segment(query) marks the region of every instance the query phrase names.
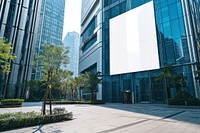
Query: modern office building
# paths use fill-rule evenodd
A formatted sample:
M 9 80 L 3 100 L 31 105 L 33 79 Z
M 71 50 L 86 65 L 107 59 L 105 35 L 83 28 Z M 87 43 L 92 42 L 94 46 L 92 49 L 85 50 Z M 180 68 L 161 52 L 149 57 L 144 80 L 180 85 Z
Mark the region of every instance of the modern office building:
M 42 0 L 42 2 L 40 16 L 39 28 L 38 28 L 36 45 L 35 50 L 35 54 L 40 55 L 44 45 L 45 44 L 62 45 L 62 36 L 63 32 L 64 16 L 65 4 L 65 0 Z M 38 66 L 35 68 L 33 68 L 32 75 L 31 79 L 36 79 L 40 78 L 42 70 Z
M 199 0 L 102 0 L 103 9 L 102 38 L 102 69 L 103 81 L 102 85 L 103 91 L 103 99 L 107 102 L 125 102 L 144 103 L 166 103 L 166 99 L 173 97 L 179 90 L 185 90 L 193 96 L 200 98 L 200 90 L 199 81 L 195 79 L 196 75 L 195 70 L 199 69 L 197 64 L 199 63 L 200 29 L 200 4 Z M 158 78 L 161 74 L 163 69 L 170 65 L 172 65 L 172 74 L 180 78 L 172 81 L 166 78 L 161 80 Z
M 69 50 L 69 60 L 70 58 L 69 65 L 68 63 L 66 69 L 72 71 L 73 73 L 73 77 L 77 77 L 78 75 L 78 71 L 79 57 L 79 53 L 80 39 L 80 35 L 76 32 L 68 32 L 65 37 L 63 41 L 64 47 L 68 48 Z
M 7 41 L 11 43 L 13 47 L 13 52 L 17 57 L 11 64 L 11 71 L 9 75 L 5 75 L 3 76 L 4 82 L 8 85 L 4 87 L 1 86 L 2 88 L 0 93 L 4 95 L 4 93 L 6 97 L 24 97 L 24 93 L 25 83 L 29 80 L 31 79 L 32 58 L 35 45 L 37 29 L 38 29 L 39 15 L 41 4 L 41 0 L 1 0 L 0 3 L 0 36 L 5 37 Z
M 81 20 L 81 33 L 80 37 L 81 42 L 80 44 L 79 63 L 79 74 L 81 74 L 90 71 L 98 71 L 102 72 L 102 2 L 99 0 L 82 0 Z M 97 94 L 96 95 L 97 99 L 102 99 L 102 89 L 101 85 L 99 85 Z

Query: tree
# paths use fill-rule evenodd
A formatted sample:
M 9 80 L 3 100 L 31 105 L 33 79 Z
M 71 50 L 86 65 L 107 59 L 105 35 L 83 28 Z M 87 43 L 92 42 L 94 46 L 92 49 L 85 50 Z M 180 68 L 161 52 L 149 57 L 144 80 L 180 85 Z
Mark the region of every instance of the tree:
M 4 98 L 6 94 L 7 83 L 7 79 L 8 77 L 7 75 L 5 80 L 4 81 L 1 77 L 2 74 L 9 74 L 9 73 L 11 70 L 11 61 L 15 59 L 17 57 L 12 53 L 12 49 L 13 49 L 11 44 L 10 43 L 6 43 L 6 39 L 1 37 L 0 38 L 0 85 L 2 88 L 2 95 L 0 92 L 1 97 L 0 95 L 0 98 Z
M 37 80 L 31 80 L 27 82 L 27 86 L 25 87 L 29 88 L 27 90 L 29 94 L 29 99 L 36 100 L 41 100 L 44 95 L 44 94 L 46 90 L 46 83 L 45 81 Z
M 200 81 L 200 63 L 197 63 L 197 70 L 195 72 L 196 76 L 195 79 Z
M 166 93 L 166 97 L 168 103 L 169 94 L 169 90 L 171 86 L 171 84 L 172 86 L 175 80 L 174 81 L 175 76 L 174 78 L 174 72 L 172 66 L 173 65 L 169 65 L 165 67 L 164 67 L 161 74 L 160 73 L 160 77 L 159 75 L 156 80 L 161 81 L 165 80 L 164 81 L 164 82 Z
M 71 98 L 69 99 L 73 100 L 77 100 L 77 91 L 79 87 L 79 82 L 77 77 L 74 78 L 72 77 L 68 79 L 66 85 L 67 83 L 68 88 L 70 91 L 71 97 L 70 95 Z
M 67 90 L 66 82 L 70 77 L 71 79 L 71 77 L 73 74 L 73 72 L 66 70 L 59 70 L 57 74 L 54 76 L 53 80 L 52 84 L 53 83 L 56 88 L 60 88 L 60 100 L 62 96 L 63 94 L 66 98 Z
M 174 80 L 175 80 L 176 85 L 181 88 L 181 91 L 185 91 L 184 88 L 186 87 L 186 83 L 185 80 L 186 82 L 186 77 L 183 75 L 179 75 L 181 74 L 177 75 L 176 75 Z
M 172 65 L 167 65 L 169 66 L 164 67 L 162 73 L 157 78 L 158 81 L 164 81 L 165 86 L 166 90 L 166 94 L 167 102 L 168 102 L 169 97 L 170 99 L 170 87 L 176 86 L 178 88 L 181 88 L 182 91 L 184 91 L 184 87 L 186 86 L 186 82 L 185 81 L 186 79 L 184 75 L 182 74 L 178 74 L 175 69 Z M 177 92 L 181 91 L 178 89 Z
M 91 93 L 91 101 L 95 100 L 95 96 L 94 93 L 98 91 L 98 85 L 101 81 L 102 80 L 101 75 L 101 73 L 99 72 L 86 72 L 85 75 L 87 79 L 86 83 L 86 87 L 87 85 Z
M 40 67 L 43 71 L 42 74 L 42 78 L 46 83 L 47 88 L 44 96 L 43 113 L 43 115 L 45 115 L 46 105 L 46 101 L 49 96 L 50 108 L 50 114 L 52 114 L 51 98 L 52 96 L 51 91 L 53 86 L 55 82 L 53 82 L 55 77 L 59 73 L 61 69 L 60 68 L 61 65 L 65 65 L 69 63 L 69 61 L 68 52 L 70 51 L 62 46 L 56 46 L 49 44 L 45 44 L 44 46 L 44 50 L 42 51 L 42 55 L 36 56 L 37 60 L 35 64 L 41 64 Z
M 10 68 L 10 60 L 14 60 L 16 57 L 12 52 L 12 45 L 10 43 L 6 43 L 6 39 L 5 38 L 1 38 L 0 36 L 0 65 L 1 63 L 0 68 L 0 74 L 4 73 L 8 74 L 9 73 L 11 69 Z
M 197 80 L 200 80 L 200 70 L 196 70 L 195 73 L 198 75 L 194 78 Z
M 88 83 L 87 85 L 88 80 L 85 74 L 81 74 L 83 75 L 79 75 L 77 78 L 78 82 L 77 80 L 79 93 L 80 100 L 82 100 L 82 92 L 81 92 L 83 89 L 88 87 Z

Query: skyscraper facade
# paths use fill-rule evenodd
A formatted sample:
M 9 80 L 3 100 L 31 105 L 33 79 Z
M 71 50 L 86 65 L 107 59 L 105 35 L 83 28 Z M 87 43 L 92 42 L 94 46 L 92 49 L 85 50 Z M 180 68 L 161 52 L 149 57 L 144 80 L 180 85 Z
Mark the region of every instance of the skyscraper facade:
M 40 15 L 39 25 L 37 35 L 36 45 L 35 50 L 35 54 L 40 55 L 43 49 L 44 44 L 48 44 L 59 45 L 57 46 L 62 45 L 62 38 L 64 19 L 65 1 L 66 0 L 42 0 L 41 10 Z M 39 79 L 42 71 L 38 65 L 37 67 L 33 68 L 32 75 L 31 79 Z
M 73 76 L 76 77 L 78 76 L 78 71 L 79 57 L 79 53 L 80 39 L 80 35 L 76 32 L 68 32 L 63 41 L 64 47 L 68 48 L 69 50 L 69 59 L 70 59 L 69 63 L 66 68 L 68 70 L 73 72 Z
M 79 73 L 82 74 L 86 72 L 93 71 L 97 71 L 102 72 L 102 2 L 99 0 L 82 0 L 81 20 L 81 28 L 80 43 L 79 64 Z M 102 99 L 102 89 L 101 85 L 99 85 L 97 95 L 97 99 Z
M 121 0 L 102 0 L 103 8 L 102 41 L 102 57 L 103 93 L 103 99 L 108 102 L 118 102 L 131 101 L 135 103 L 166 103 L 168 99 L 174 97 L 180 90 L 184 90 L 190 93 L 192 96 L 200 98 L 200 91 L 199 82 L 195 77 L 197 76 L 195 72 L 198 68 L 199 58 L 200 12 L 200 4 L 198 0 Z M 159 80 L 161 73 L 168 68 L 172 65 L 171 71 L 179 78 L 172 81 L 166 78 Z M 113 55 L 119 48 L 127 50 L 123 55 L 119 53 Z M 153 69 L 148 68 L 152 62 L 158 62 L 156 67 Z M 155 52 L 158 56 L 158 58 L 152 58 Z M 120 64 L 117 66 L 112 64 L 113 62 Z M 148 53 L 150 48 L 151 51 L 157 50 L 157 51 Z M 132 63 L 134 67 L 126 67 L 131 65 Z M 147 27 L 151 22 L 151 27 Z M 154 38 L 154 41 L 148 41 Z M 126 58 L 122 57 L 127 54 Z M 151 46 L 155 46 L 154 50 Z M 145 56 L 146 60 L 142 60 Z M 139 58 L 136 57 L 140 54 Z M 142 51 L 148 51 L 145 53 Z M 180 79 L 184 79 L 181 82 Z
M 0 3 L 0 36 L 5 37 L 7 41 L 11 43 L 13 47 L 13 52 L 17 57 L 11 64 L 11 71 L 9 75 L 4 75 L 3 77 L 4 81 L 7 85 L 6 87 L 2 87 L 1 93 L 7 97 L 23 97 L 24 93 L 24 87 L 26 82 L 31 79 L 32 58 L 35 45 L 37 29 L 38 29 L 39 15 L 41 4 L 41 0 L 1 0 Z

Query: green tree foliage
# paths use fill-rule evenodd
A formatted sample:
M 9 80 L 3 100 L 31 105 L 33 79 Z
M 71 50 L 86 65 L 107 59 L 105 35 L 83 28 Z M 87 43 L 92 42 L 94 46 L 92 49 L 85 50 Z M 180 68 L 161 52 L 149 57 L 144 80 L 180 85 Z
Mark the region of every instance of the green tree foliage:
M 12 52 L 12 45 L 10 43 L 6 43 L 6 39 L 1 37 L 0 38 L 0 74 L 4 73 L 8 74 L 9 73 L 11 69 L 10 68 L 10 60 L 12 60 L 16 58 L 16 57 Z
M 66 70 L 59 70 L 56 75 L 55 74 L 52 82 L 53 84 L 53 88 L 58 88 L 59 90 L 59 99 L 62 99 L 64 95 L 66 99 L 67 92 L 66 83 L 66 82 L 73 74 L 73 72 Z M 55 97 L 55 94 L 54 95 Z
M 70 99 L 72 100 L 76 100 L 76 92 L 77 94 L 76 87 L 75 78 L 72 77 L 67 80 L 67 84 L 70 94 L 71 94 Z
M 29 95 L 29 99 L 36 100 L 42 100 L 43 97 L 46 89 L 46 85 L 45 81 L 37 80 L 30 80 L 27 84 Z
M 174 87 L 176 86 L 178 88 L 182 88 L 182 92 L 183 91 L 185 86 L 186 86 L 185 77 L 181 74 L 177 74 L 175 67 L 174 69 L 172 65 L 167 65 L 169 66 L 164 67 L 161 74 L 160 73 L 160 77 L 159 75 L 156 80 L 159 81 L 164 81 L 164 83 L 166 91 L 166 96 L 167 100 L 168 100 L 170 96 L 169 92 L 170 94 L 170 87 Z M 179 89 L 178 91 L 180 91 Z
M 57 71 L 55 75 L 54 73 L 51 83 L 52 87 L 52 89 L 55 88 L 59 89 L 59 94 L 60 98 L 58 99 L 61 99 L 63 94 L 63 90 L 64 92 L 63 88 L 65 84 L 65 81 L 73 75 L 73 72 L 66 70 L 61 70 L 61 69 Z
M 196 77 L 195 78 L 196 80 L 200 80 L 200 63 L 197 63 L 197 70 L 195 71 Z
M 196 70 L 195 73 L 198 75 L 194 78 L 197 80 L 200 80 L 200 70 Z
M 101 81 L 102 80 L 101 75 L 101 73 L 99 72 L 86 72 L 85 74 L 86 78 L 85 85 L 87 86 L 91 93 L 91 101 L 94 101 L 95 99 L 95 95 L 94 95 L 96 91 L 97 93 L 98 89 L 98 85 Z
M 42 76 L 42 78 L 46 83 L 47 88 L 45 93 L 44 100 L 43 113 L 45 116 L 46 101 L 49 96 L 50 102 L 50 114 L 52 114 L 51 103 L 52 92 L 51 91 L 54 84 L 55 86 L 57 81 L 58 83 L 58 75 L 60 75 L 61 71 L 61 67 L 62 65 L 66 66 L 69 62 L 68 52 L 70 51 L 62 46 L 56 46 L 48 44 L 45 44 L 44 46 L 44 50 L 42 51 L 42 55 L 36 56 L 37 60 L 35 64 L 41 64 L 40 67 L 43 71 Z
M 86 74 L 81 74 L 83 75 L 78 75 L 80 76 L 73 78 L 74 77 L 69 77 L 65 80 L 64 84 L 65 83 L 63 86 L 63 90 L 65 94 L 65 95 L 70 94 L 70 97 L 69 96 L 70 100 L 78 100 L 78 89 L 80 93 L 79 94 L 80 100 L 82 96 L 81 95 L 81 90 L 85 88 L 87 88 L 87 79 L 85 75 Z M 67 96 L 66 98 L 67 99 Z
M 78 85 L 77 89 L 79 90 L 79 96 L 81 101 L 82 99 L 82 94 L 81 96 L 82 92 L 81 91 L 85 88 L 89 87 L 88 86 L 88 82 L 87 84 L 88 80 L 85 74 L 81 74 L 83 75 L 79 75 L 75 80 L 76 80 L 76 84 Z

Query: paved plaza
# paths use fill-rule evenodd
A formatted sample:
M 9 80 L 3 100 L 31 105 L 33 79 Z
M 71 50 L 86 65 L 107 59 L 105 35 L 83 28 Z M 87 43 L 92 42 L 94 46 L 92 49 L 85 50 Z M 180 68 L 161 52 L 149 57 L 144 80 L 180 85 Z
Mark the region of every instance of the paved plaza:
M 25 128 L 15 130 L 7 131 L 9 133 L 44 133 L 42 132 L 49 133 L 200 133 L 200 109 L 167 108 L 167 105 L 145 104 L 107 104 L 103 105 L 55 105 L 58 106 L 65 107 L 68 111 L 73 112 L 74 118 L 73 120 L 69 121 L 62 122 L 44 125 L 41 125 Z M 25 107 L 17 108 L 8 108 L 0 109 L 0 113 L 22 111 L 40 111 L 41 107 L 41 103 L 36 103 L 34 104 L 26 104 Z

